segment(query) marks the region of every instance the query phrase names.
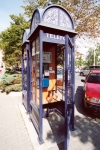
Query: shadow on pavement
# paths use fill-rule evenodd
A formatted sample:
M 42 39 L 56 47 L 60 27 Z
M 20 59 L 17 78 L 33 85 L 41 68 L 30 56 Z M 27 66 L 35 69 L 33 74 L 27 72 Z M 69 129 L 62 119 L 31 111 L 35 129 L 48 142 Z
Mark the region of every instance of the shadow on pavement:
M 85 149 L 94 150 L 99 150 L 100 148 L 100 124 L 95 121 L 95 119 L 85 116 L 84 117 L 84 118 L 81 117 L 77 115 L 75 117 L 75 124 L 82 132 L 78 135 L 74 137 L 72 135 L 71 137 L 69 145 L 69 149 L 72 150 L 76 149 L 79 150 L 82 148 L 85 150 Z M 64 118 L 54 113 L 55 114 L 50 114 L 49 119 L 48 117 L 48 121 L 49 123 L 54 137 L 52 138 L 50 134 L 51 133 L 48 133 L 47 138 L 48 141 L 50 138 L 55 139 L 56 139 L 56 140 L 59 150 L 64 150 L 64 141 L 65 133 Z
M 82 131 L 82 133 L 78 135 L 78 138 L 80 142 L 84 144 L 84 146 L 87 146 L 86 150 L 87 149 L 89 149 L 88 145 L 91 144 L 91 150 L 99 150 L 100 148 L 100 123 L 98 123 L 95 121 L 96 120 L 89 117 L 82 118 L 79 116 L 75 116 L 75 123 Z
M 64 142 L 65 133 L 65 129 L 64 118 L 56 113 L 53 113 L 49 114 L 49 117 L 47 119 L 50 125 L 52 132 L 54 136 L 55 141 L 56 140 L 59 150 L 64 150 L 64 144 L 63 140 Z M 48 134 L 47 137 L 48 141 L 51 137 L 50 134 Z

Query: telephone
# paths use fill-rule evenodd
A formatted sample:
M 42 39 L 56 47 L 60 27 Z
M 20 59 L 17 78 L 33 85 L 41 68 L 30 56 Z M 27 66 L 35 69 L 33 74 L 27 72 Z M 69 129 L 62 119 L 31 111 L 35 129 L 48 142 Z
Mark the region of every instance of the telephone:
M 49 64 L 47 63 L 43 63 L 43 76 L 42 83 L 42 87 L 47 88 L 49 85 Z
M 49 64 L 47 63 L 43 63 L 43 69 L 42 82 L 42 87 L 44 88 L 48 88 L 49 86 Z M 39 72 L 38 74 L 37 84 L 39 87 Z
M 49 77 L 49 64 L 47 63 L 43 63 L 43 74 L 44 78 L 47 77 Z

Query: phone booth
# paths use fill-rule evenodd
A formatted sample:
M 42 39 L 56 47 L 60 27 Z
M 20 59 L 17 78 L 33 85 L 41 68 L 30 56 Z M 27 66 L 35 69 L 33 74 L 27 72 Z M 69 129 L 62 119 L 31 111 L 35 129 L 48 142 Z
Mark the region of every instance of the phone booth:
M 29 81 L 30 75 L 30 58 L 31 54 L 30 56 L 29 45 L 29 41 L 27 40 L 29 36 L 29 31 L 30 31 L 29 29 L 25 29 L 23 33 L 22 42 L 22 103 L 23 103 L 25 107 L 27 112 L 29 112 L 30 108 L 30 94 L 29 96 L 30 92 L 29 92 L 30 90 L 30 79 Z
M 74 68 L 75 64 L 74 59 L 75 61 L 75 37 L 76 33 L 74 30 L 74 25 L 72 19 L 70 15 L 63 7 L 56 5 L 50 5 L 43 9 L 36 9 L 33 13 L 30 28 L 30 35 L 28 39 L 30 44 L 31 59 L 30 76 L 30 102 L 31 108 L 30 113 L 30 117 L 36 129 L 39 136 L 39 141 L 41 145 L 43 142 L 43 119 L 44 117 L 48 117 L 50 112 L 56 112 L 61 115 L 65 118 L 65 150 L 67 150 L 69 137 L 68 138 L 69 130 L 74 130 L 74 94 L 75 72 Z M 61 74 L 61 78 L 59 78 L 59 71 Z M 60 65 L 60 70 L 59 68 Z

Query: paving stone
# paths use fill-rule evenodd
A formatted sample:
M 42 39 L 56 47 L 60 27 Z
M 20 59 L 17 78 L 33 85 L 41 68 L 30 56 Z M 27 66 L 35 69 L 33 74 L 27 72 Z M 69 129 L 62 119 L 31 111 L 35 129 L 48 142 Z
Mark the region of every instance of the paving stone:
M 21 114 L 19 107 L 19 105 L 22 105 L 21 98 L 21 94 L 20 96 L 8 95 L 4 94 L 6 93 L 0 93 L 0 150 L 33 150 L 33 146 L 31 141 L 30 138 L 27 127 L 25 124 L 23 117 Z M 75 124 L 81 131 L 82 129 L 82 133 L 74 137 L 71 136 L 68 150 L 100 150 L 100 124 L 97 120 L 79 113 L 75 107 Z M 62 138 L 61 141 L 60 141 L 57 139 L 60 143 L 58 143 L 58 147 L 48 147 L 48 150 L 64 150 L 64 142 L 62 142 L 62 141 L 64 137 L 62 135 L 61 137 L 61 132 L 65 133 L 64 132 L 64 129 L 59 126 L 58 125 L 59 133 L 60 134 L 56 134 L 55 127 L 53 125 L 52 129 L 53 131 L 56 135 L 55 137 L 59 136 Z M 35 138 L 32 140 L 36 140 L 37 142 L 37 137 L 33 137 Z M 55 119 L 55 124 L 57 127 L 57 123 Z M 52 120 L 50 123 L 51 123 L 52 126 Z M 80 106 L 81 105 L 77 106 L 80 107 Z M 59 116 L 58 119 L 60 119 Z
M 21 115 L 19 107 L 19 103 L 21 103 L 21 101 L 19 99 L 9 96 L 4 93 L 0 93 L 0 123 L 1 121 L 0 128 L 0 150 L 29 150 L 33 150 L 33 147 L 28 134 L 25 124 Z M 22 138 L 22 142 L 21 140 Z M 26 145 L 26 149 L 25 147 Z

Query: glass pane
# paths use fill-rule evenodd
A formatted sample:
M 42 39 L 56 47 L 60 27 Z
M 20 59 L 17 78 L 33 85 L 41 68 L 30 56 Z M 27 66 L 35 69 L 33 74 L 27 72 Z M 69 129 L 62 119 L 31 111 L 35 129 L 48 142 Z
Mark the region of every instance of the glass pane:
M 39 37 L 37 37 L 36 40 L 36 61 L 35 59 L 36 63 L 35 69 L 36 71 L 36 104 L 39 108 L 39 98 L 40 100 L 39 91 L 39 81 L 40 75 L 39 77 L 40 73 L 39 71 L 40 69 L 40 48 L 39 41 Z
M 94 74 L 90 74 L 90 76 L 88 78 L 87 82 L 89 83 L 93 83 L 100 84 L 100 73 L 92 73 Z
M 39 47 L 40 49 L 39 44 L 39 38 L 38 36 L 34 42 L 33 40 L 32 47 L 32 98 L 35 104 L 35 105 L 39 106 L 39 77 L 40 63 L 40 58 Z
M 23 56 L 24 55 L 23 57 L 24 59 L 24 90 L 27 90 L 27 52 L 25 47 L 24 52 Z

